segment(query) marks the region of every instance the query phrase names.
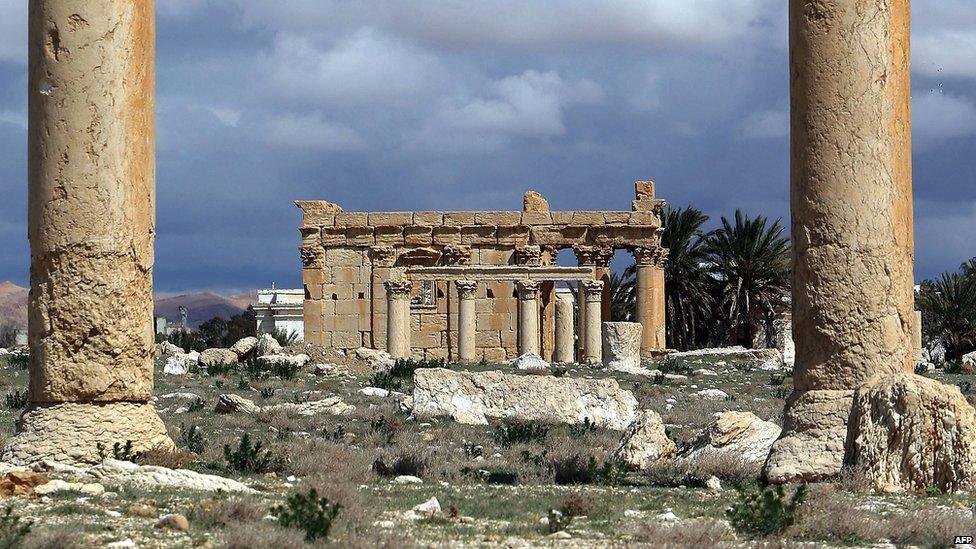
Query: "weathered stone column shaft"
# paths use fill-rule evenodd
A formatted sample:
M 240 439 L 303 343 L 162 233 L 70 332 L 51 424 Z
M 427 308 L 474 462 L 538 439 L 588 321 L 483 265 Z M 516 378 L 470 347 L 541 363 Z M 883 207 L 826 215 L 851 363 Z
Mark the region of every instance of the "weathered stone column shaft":
M 570 363 L 575 361 L 574 346 L 574 316 L 573 314 L 574 304 L 572 296 L 557 292 L 555 307 L 555 339 L 553 361 L 559 363 Z
M 28 157 L 29 203 L 28 228 L 31 250 L 31 277 L 29 337 L 32 358 L 30 387 L 32 402 L 150 401 L 153 383 L 152 283 L 155 187 L 154 68 L 155 35 L 153 2 L 124 0 L 35 0 L 29 6 L 29 106 Z
M 635 318 L 642 326 L 641 356 L 648 359 L 666 349 L 665 332 L 665 310 L 664 265 L 669 250 L 662 248 L 636 248 L 632 250 L 635 260 L 636 268 L 635 301 Z
M 411 354 L 411 329 L 410 308 L 412 285 L 410 281 L 389 280 L 384 283 L 387 293 L 387 352 L 394 358 L 409 358 Z
M 455 284 L 458 296 L 458 328 L 457 345 L 459 362 L 468 363 L 476 361 L 476 293 L 478 285 L 476 281 L 456 280 Z
M 522 355 L 528 353 L 540 354 L 539 307 L 537 298 L 541 282 L 530 280 L 517 281 L 518 301 L 518 353 Z
M 604 285 L 603 281 L 583 281 L 582 286 L 584 292 L 586 309 L 585 316 L 585 326 L 584 335 L 585 341 L 583 363 L 602 363 L 602 297 Z

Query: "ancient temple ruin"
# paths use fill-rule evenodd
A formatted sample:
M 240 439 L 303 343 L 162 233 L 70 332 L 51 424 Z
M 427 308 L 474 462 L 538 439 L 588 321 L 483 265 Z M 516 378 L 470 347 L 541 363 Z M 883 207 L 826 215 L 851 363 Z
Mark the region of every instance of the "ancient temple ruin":
M 527 192 L 521 211 L 400 212 L 345 212 L 337 205 L 323 201 L 296 201 L 303 214 L 301 253 L 305 294 L 305 341 L 338 349 L 353 349 L 363 346 L 387 350 L 395 357 L 419 356 L 457 361 L 502 361 L 531 351 L 551 360 L 601 361 L 601 324 L 610 317 L 610 262 L 618 248 L 632 252 L 637 263 L 636 318 L 644 327 L 641 354 L 648 359 L 664 353 L 664 262 L 668 251 L 661 246 L 663 200 L 656 199 L 652 181 L 638 181 L 631 211 L 550 211 L 547 201 L 536 192 Z M 572 337 L 573 300 L 556 296 L 558 282 L 567 282 L 577 289 L 577 337 Z M 556 256 L 561 249 L 572 249 L 579 265 L 570 267 L 554 265 Z

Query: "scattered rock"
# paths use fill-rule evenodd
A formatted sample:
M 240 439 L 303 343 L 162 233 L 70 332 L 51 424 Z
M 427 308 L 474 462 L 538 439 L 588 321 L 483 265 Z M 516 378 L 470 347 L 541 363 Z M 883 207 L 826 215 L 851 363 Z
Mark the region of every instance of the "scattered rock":
M 659 514 L 654 517 L 656 521 L 667 523 L 672 523 L 679 522 L 681 519 L 671 511 L 667 511 L 664 513 Z
M 193 393 L 187 392 L 175 392 L 173 393 L 169 393 L 158 396 L 157 398 L 161 400 L 185 400 L 194 401 L 201 397 Z
M 665 380 L 674 383 L 681 384 L 685 384 L 689 382 L 689 378 L 686 376 L 681 374 L 665 373 L 663 376 Z
M 641 358 L 640 354 L 643 329 L 641 323 L 625 322 L 604 322 L 602 326 L 602 344 L 603 364 L 606 369 L 617 371 L 631 371 L 641 368 Z
M 186 354 L 185 350 L 168 341 L 161 342 L 155 346 L 155 357 L 165 359 L 178 355 Z
M 419 417 L 449 416 L 459 423 L 472 424 L 487 424 L 489 418 L 496 419 L 511 418 L 573 424 L 582 424 L 588 420 L 596 426 L 616 430 L 624 430 L 636 417 L 637 402 L 630 391 L 622 390 L 614 379 L 583 379 L 566 377 L 513 375 L 496 371 L 476 372 L 454 371 L 442 368 L 418 369 L 414 374 L 413 412 Z
M 157 512 L 155 506 L 151 506 L 139 503 L 133 503 L 127 508 L 126 513 L 132 516 L 137 516 L 146 518 L 155 516 Z
M 855 394 L 850 418 L 845 464 L 872 481 L 876 488 L 916 491 L 934 487 L 947 492 L 976 489 L 976 410 L 964 398 L 957 386 L 943 384 L 925 377 L 907 374 L 896 374 L 879 377 L 858 389 Z
M 718 373 L 712 370 L 706 369 L 699 369 L 692 372 L 692 376 L 693 375 L 697 377 L 712 376 L 718 376 Z
M 718 389 L 705 389 L 691 394 L 690 396 L 705 400 L 710 400 L 721 401 L 729 399 L 729 395 L 723 391 Z
M 137 547 L 135 543 L 132 539 L 127 538 L 127 539 L 109 543 L 106 545 L 106 549 L 129 549 Z
M 28 495 L 32 493 L 34 489 L 51 481 L 47 475 L 25 470 L 16 470 L 6 473 L 0 481 L 0 496 L 6 497 L 11 496 Z
M 630 468 L 636 470 L 645 470 L 656 464 L 673 460 L 677 452 L 677 448 L 674 442 L 667 437 L 661 418 L 657 412 L 650 410 L 641 410 L 638 414 L 637 418 L 625 431 L 616 450 L 613 455 L 614 459 L 626 464 Z
M 415 476 L 407 475 L 400 475 L 395 478 L 393 482 L 396 484 L 423 484 L 423 480 Z
M 365 347 L 361 347 L 355 350 L 356 358 L 363 361 L 375 371 L 380 370 L 387 370 L 391 369 L 395 362 L 389 353 L 380 350 L 372 349 Z
M 776 349 L 747 349 L 741 346 L 736 346 L 725 348 L 712 348 L 681 352 L 673 352 L 668 354 L 665 360 L 665 370 L 683 367 L 688 367 L 695 364 L 708 365 L 726 362 L 740 368 L 754 368 L 764 370 L 775 370 L 782 369 L 784 365 L 782 354 Z
M 249 336 L 239 340 L 230 347 L 230 350 L 234 352 L 237 355 L 238 359 L 243 359 L 254 350 L 258 343 L 258 338 L 253 336 Z
M 217 403 L 214 409 L 214 413 L 229 413 L 240 412 L 250 414 L 261 412 L 261 408 L 252 401 L 246 398 L 233 394 L 221 394 L 218 398 Z
M 249 487 L 235 480 L 213 475 L 204 474 L 184 469 L 171 469 L 159 466 L 141 465 L 125 461 L 107 459 L 100 464 L 85 470 L 84 474 L 104 484 L 132 484 L 156 488 L 166 487 L 171 488 L 212 492 L 254 492 Z
M 688 465 L 693 467 L 699 462 L 706 459 L 729 459 L 747 464 L 762 464 L 768 455 L 770 448 L 781 432 L 781 428 L 776 424 L 762 420 L 750 412 L 725 411 L 714 414 L 713 420 L 697 438 L 678 457 L 678 466 Z
M 313 369 L 313 373 L 318 376 L 328 376 L 339 375 L 347 373 L 349 369 L 345 366 L 341 366 L 336 364 L 316 364 Z
M 200 353 L 193 351 L 174 355 L 167 358 L 164 366 L 163 373 L 171 375 L 183 375 L 187 373 L 191 367 L 198 365 Z
M 160 518 L 154 525 L 155 528 L 160 529 L 167 529 L 185 532 L 189 530 L 189 523 L 187 518 L 181 514 L 168 514 Z
M 550 364 L 544 360 L 538 355 L 534 353 L 526 353 L 518 357 L 507 362 L 517 370 L 524 371 L 529 371 L 546 372 L 550 370 Z
M 259 358 L 266 355 L 272 355 L 281 354 L 282 347 L 276 339 L 271 334 L 262 334 L 258 339 L 253 350 Z
M 35 487 L 33 491 L 38 495 L 48 495 L 59 492 L 79 492 L 85 495 L 94 497 L 102 495 L 105 491 L 105 487 L 98 483 L 91 483 L 69 482 L 59 479 L 55 479 L 43 484 Z
M 429 517 L 440 514 L 442 510 L 439 502 L 436 497 L 431 497 L 429 500 L 414 507 L 412 511 L 417 514 L 422 516 Z
M 238 362 L 238 355 L 233 351 L 229 349 L 219 348 L 211 348 L 200 353 L 198 361 L 199 365 L 205 367 L 214 366 L 224 364 L 234 364 Z
M 305 416 L 313 416 L 321 414 L 340 415 L 346 414 L 356 409 L 355 406 L 348 405 L 342 401 L 340 397 L 334 396 L 319 400 L 306 402 L 297 404 L 293 403 L 286 403 L 259 408 L 261 412 L 267 412 L 284 411 L 288 413 Z
M 367 396 L 384 398 L 390 395 L 390 390 L 374 387 L 367 387 L 359 390 L 358 393 Z
M 310 356 L 303 354 L 296 355 L 274 354 L 266 354 L 258 358 L 258 362 L 268 367 L 277 366 L 289 366 L 297 368 L 303 368 L 310 360 Z
M 706 488 L 713 492 L 718 492 L 722 491 L 722 487 L 721 482 L 719 478 L 713 475 L 706 482 Z

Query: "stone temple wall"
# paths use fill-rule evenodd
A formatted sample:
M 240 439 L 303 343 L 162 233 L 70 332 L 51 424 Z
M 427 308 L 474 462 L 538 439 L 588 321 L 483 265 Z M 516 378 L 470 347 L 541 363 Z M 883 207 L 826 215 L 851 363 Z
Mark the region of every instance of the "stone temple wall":
M 653 198 L 653 182 L 639 182 L 634 211 L 587 211 L 549 212 L 547 202 L 536 193 L 527 193 L 523 211 L 407 212 L 345 212 L 337 205 L 323 201 L 295 201 L 303 213 L 301 252 L 305 293 L 305 341 L 347 351 L 363 346 L 382 349 L 386 347 L 387 311 L 386 281 L 403 279 L 409 267 L 467 265 L 494 266 L 517 265 L 552 265 L 560 248 L 573 248 L 581 265 L 594 266 L 598 277 L 609 275 L 609 262 L 616 249 L 637 250 L 635 256 L 661 257 L 640 251 L 660 250 L 660 212 L 664 202 Z M 411 289 L 411 352 L 415 357 L 456 359 L 458 293 L 452 281 L 413 282 Z M 479 281 L 476 293 L 476 357 L 489 361 L 499 361 L 517 356 L 518 300 L 514 281 Z M 555 283 L 543 282 L 539 295 L 541 349 L 544 356 L 552 355 L 554 326 Z M 663 336 L 658 347 L 664 349 Z M 663 334 L 663 311 L 660 320 Z

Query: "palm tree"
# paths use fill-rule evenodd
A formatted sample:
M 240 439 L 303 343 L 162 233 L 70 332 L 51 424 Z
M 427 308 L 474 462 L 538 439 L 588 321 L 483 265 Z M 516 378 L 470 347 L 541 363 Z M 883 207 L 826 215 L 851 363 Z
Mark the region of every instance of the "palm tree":
M 718 308 L 738 342 L 747 347 L 752 347 L 756 324 L 763 318 L 771 316 L 777 303 L 789 290 L 790 266 L 790 244 L 779 219 L 770 225 L 766 217 L 759 215 L 752 219 L 736 209 L 733 223 L 722 216 L 722 226 L 707 238 L 707 253 L 720 289 L 716 295 Z
M 946 345 L 946 358 L 951 359 L 958 358 L 976 344 L 976 278 L 963 273 L 945 273 L 939 280 L 923 283 L 917 299 L 917 305 L 930 325 L 931 332 L 937 334 Z M 965 264 L 962 270 L 967 271 Z
M 635 308 L 636 276 L 635 270 L 629 266 L 622 274 L 612 273 L 609 280 L 611 309 L 611 320 L 615 322 L 626 322 L 633 321 Z
M 664 271 L 665 281 L 666 336 L 669 347 L 684 350 L 697 346 L 707 335 L 713 301 L 709 291 L 711 280 L 708 270 L 708 258 L 705 245 L 708 234 L 702 228 L 709 218 L 701 211 L 691 207 L 673 209 L 667 206 L 662 216 L 662 225 L 665 230 L 662 237 L 662 247 L 669 249 Z

